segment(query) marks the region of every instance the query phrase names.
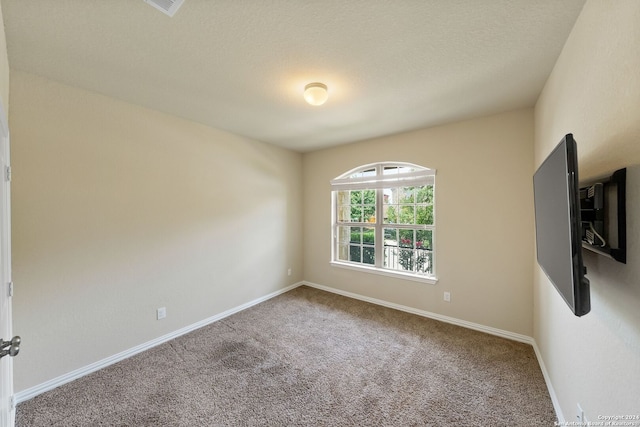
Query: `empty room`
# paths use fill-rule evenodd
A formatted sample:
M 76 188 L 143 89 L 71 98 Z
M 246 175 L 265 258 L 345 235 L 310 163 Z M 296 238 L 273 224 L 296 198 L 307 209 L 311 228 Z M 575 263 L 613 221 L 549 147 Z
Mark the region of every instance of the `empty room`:
M 0 0 L 0 135 L 3 178 L 0 197 L 0 426 L 557 426 L 640 426 L 640 2 L 636 0 L 219 1 L 215 0 Z

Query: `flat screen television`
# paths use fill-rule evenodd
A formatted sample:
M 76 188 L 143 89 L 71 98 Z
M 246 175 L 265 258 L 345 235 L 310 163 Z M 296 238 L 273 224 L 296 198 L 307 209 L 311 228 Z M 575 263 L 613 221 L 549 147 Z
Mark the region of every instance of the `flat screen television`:
M 581 316 L 590 312 L 590 299 L 589 282 L 585 275 L 585 270 L 582 257 L 582 240 L 577 153 L 576 143 L 572 134 L 567 134 L 549 155 L 534 174 L 534 191 L 537 261 L 556 289 L 576 316 Z

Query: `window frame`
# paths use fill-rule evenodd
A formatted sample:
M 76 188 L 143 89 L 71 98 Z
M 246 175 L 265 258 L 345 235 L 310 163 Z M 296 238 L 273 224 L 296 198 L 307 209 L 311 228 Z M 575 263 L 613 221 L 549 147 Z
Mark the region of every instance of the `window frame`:
M 402 162 L 382 162 L 360 166 L 349 171 L 331 181 L 331 266 L 432 284 L 436 284 L 438 280 L 436 273 L 436 209 L 435 170 L 414 164 Z M 432 238 L 431 259 L 431 273 L 427 274 L 393 269 L 384 267 L 384 228 L 419 230 L 430 230 Z M 390 224 L 384 222 L 384 189 L 418 186 L 433 185 L 433 198 L 431 202 L 433 219 L 432 224 Z M 339 259 L 339 248 L 340 242 L 339 227 L 349 227 L 372 228 L 376 231 L 374 237 L 375 259 L 375 265 Z M 375 190 L 376 194 L 375 207 L 375 222 L 365 222 L 365 218 L 361 218 L 361 222 L 350 222 L 338 221 L 338 195 L 340 191 L 350 191 L 352 190 Z M 384 175 L 385 168 L 409 168 L 415 171 L 409 172 Z M 375 174 L 370 174 L 353 177 L 371 169 L 375 169 Z M 360 246 L 364 245 L 361 240 Z

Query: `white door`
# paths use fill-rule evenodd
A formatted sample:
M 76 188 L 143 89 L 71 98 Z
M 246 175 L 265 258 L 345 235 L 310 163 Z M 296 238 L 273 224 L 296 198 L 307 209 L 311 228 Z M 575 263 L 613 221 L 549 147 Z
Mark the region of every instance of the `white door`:
M 8 168 L 10 164 L 8 123 L 4 108 L 0 102 L 0 216 L 0 337 L 5 341 L 11 341 L 12 337 L 11 297 L 10 292 L 11 275 L 10 200 L 10 174 Z M 0 427 L 13 427 L 15 411 L 12 404 L 13 388 L 13 372 L 12 357 L 7 356 L 0 359 Z M 9 350 L 8 347 L 1 350 Z

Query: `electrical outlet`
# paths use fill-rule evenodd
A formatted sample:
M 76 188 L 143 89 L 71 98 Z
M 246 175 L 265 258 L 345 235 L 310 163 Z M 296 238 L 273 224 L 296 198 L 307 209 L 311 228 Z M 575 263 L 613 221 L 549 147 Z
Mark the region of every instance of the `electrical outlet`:
M 292 269 L 290 268 L 288 268 L 287 272 L 288 276 L 291 276 L 292 272 Z
M 450 292 L 444 292 L 444 301 L 449 302 L 451 301 L 451 296 Z
M 157 320 L 160 320 L 166 317 L 166 307 L 162 307 L 157 309 Z

